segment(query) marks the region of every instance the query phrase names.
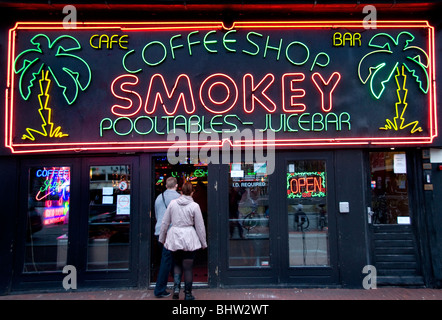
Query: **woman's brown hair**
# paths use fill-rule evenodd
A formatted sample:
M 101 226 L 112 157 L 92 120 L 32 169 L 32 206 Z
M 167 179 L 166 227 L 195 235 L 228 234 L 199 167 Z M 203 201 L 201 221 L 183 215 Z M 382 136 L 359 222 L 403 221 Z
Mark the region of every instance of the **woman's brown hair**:
M 193 185 L 189 182 L 185 182 L 182 187 L 182 191 L 183 195 L 190 196 L 192 194 L 193 190 Z

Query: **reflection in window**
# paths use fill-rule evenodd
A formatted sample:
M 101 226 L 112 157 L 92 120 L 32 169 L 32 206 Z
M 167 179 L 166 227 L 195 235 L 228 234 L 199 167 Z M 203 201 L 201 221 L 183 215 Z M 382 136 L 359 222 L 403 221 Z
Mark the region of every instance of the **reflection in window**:
M 129 269 L 130 235 L 130 215 L 131 201 L 130 192 L 131 188 L 130 181 L 130 166 L 127 165 L 115 166 L 96 166 L 90 167 L 90 183 L 89 190 L 90 194 L 89 215 L 88 261 L 87 266 L 88 270 L 101 269 Z
M 229 267 L 270 267 L 269 226 L 268 181 L 265 164 L 257 163 L 248 164 L 242 163 L 231 163 L 229 185 Z
M 370 152 L 371 185 L 372 199 L 372 209 L 373 213 L 372 220 L 373 224 L 410 224 L 409 209 L 408 189 L 406 167 L 406 156 L 405 152 L 395 152 Z
M 328 234 L 327 200 L 327 178 L 325 161 L 319 160 L 303 160 L 289 162 L 287 168 L 287 190 L 288 222 L 289 260 L 290 266 L 324 266 L 329 265 Z
M 26 237 L 25 251 L 24 272 L 30 272 L 53 271 L 60 270 L 67 264 L 68 225 L 70 202 L 70 167 L 36 167 L 29 170 L 29 186 Z

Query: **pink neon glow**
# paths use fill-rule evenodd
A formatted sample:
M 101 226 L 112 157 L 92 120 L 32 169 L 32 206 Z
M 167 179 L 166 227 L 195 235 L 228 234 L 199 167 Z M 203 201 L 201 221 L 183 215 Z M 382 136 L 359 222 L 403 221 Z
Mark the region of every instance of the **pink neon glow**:
M 223 82 L 213 82 L 215 83 L 211 84 L 208 90 L 208 95 L 212 102 L 217 105 L 221 105 L 225 103 L 226 103 L 229 98 L 230 94 L 230 90 L 228 86 Z M 217 101 L 213 98 L 212 91 L 212 89 L 216 86 L 221 86 L 225 88 L 226 90 L 225 98 L 223 100 Z
M 291 113 L 300 113 L 306 110 L 306 104 L 296 102 L 296 99 L 303 98 L 307 92 L 303 89 L 296 88 L 295 83 L 304 81 L 305 77 L 304 73 L 287 73 L 282 76 L 282 108 L 284 112 Z M 289 91 L 293 92 L 290 96 L 290 102 L 287 106 L 285 96 L 287 84 L 288 84 L 290 88 Z
M 312 75 L 312 80 L 321 94 L 321 107 L 324 112 L 329 112 L 331 111 L 333 107 L 332 98 L 333 91 L 334 91 L 341 78 L 341 77 L 340 73 L 336 72 L 333 73 L 328 80 L 329 81 L 325 81 L 320 73 L 316 72 Z M 333 81 L 332 87 L 328 92 L 328 98 L 326 103 L 325 95 L 325 91 L 324 93 L 323 88 L 328 88 L 329 84 Z M 321 81 L 323 87 L 319 84 L 316 78 L 317 78 L 318 76 Z
M 142 99 L 140 95 L 136 92 L 131 90 L 125 89 L 125 85 L 130 85 L 134 86 L 138 84 L 139 80 L 137 76 L 128 74 L 125 74 L 118 77 L 112 82 L 111 87 L 111 92 L 115 97 L 120 99 L 129 101 L 131 103 L 127 106 L 124 106 L 115 104 L 111 107 L 111 111 L 114 115 L 119 116 L 125 116 L 129 117 L 134 115 L 138 113 L 142 106 Z M 118 95 L 115 91 L 116 83 L 118 83 L 120 79 L 124 79 L 118 87 L 122 91 L 133 95 L 137 98 L 138 102 L 138 106 L 134 108 L 136 110 L 129 113 L 125 113 L 117 110 L 125 110 L 130 111 L 134 104 L 132 99 L 122 96 Z M 129 79 L 127 78 L 132 78 L 132 82 L 130 81 L 123 81 Z
M 166 114 L 170 116 L 175 114 L 180 104 L 184 104 L 184 109 L 188 115 L 195 112 L 196 108 L 190 78 L 185 74 L 179 75 L 176 80 L 174 86 L 169 93 L 164 77 L 160 74 L 154 74 L 150 81 L 144 108 L 147 114 L 151 114 L 155 113 L 158 103 L 161 104 Z M 177 96 L 175 95 L 178 94 L 178 98 L 176 98 L 175 106 L 172 109 L 166 106 L 164 97 L 167 97 L 169 101 L 173 104 L 173 98 Z M 177 93 L 176 93 L 179 82 L 184 82 L 183 87 L 188 90 L 183 89 Z M 162 84 L 157 86 L 162 89 L 157 91 L 153 90 L 154 82 Z M 189 104 L 189 99 L 190 101 L 190 107 Z
M 275 112 L 277 108 L 275 103 L 265 94 L 265 91 L 273 84 L 275 79 L 274 75 L 269 73 L 254 87 L 254 79 L 253 75 L 249 74 L 244 75 L 243 80 L 243 95 L 244 111 L 248 113 L 252 113 L 255 109 L 255 101 L 261 105 L 265 109 L 270 113 Z M 260 99 L 254 92 L 260 90 L 261 92 L 265 100 Z M 265 88 L 261 89 L 258 88 L 262 86 Z M 252 97 L 249 101 L 248 97 Z M 250 91 L 250 95 L 248 94 Z
M 232 78 L 225 74 L 221 73 L 217 73 L 211 75 L 205 79 L 201 85 L 199 93 L 201 103 L 207 110 L 215 114 L 222 114 L 227 112 L 232 109 L 235 105 L 237 101 L 238 97 L 238 89 L 235 82 Z M 211 95 L 211 88 L 216 84 L 222 84 L 228 88 L 228 95 L 225 101 L 227 102 L 227 100 L 232 101 L 230 106 L 223 110 L 213 110 L 213 108 L 220 104 L 214 100 Z M 209 86 L 208 89 L 205 87 Z M 206 100 L 209 99 L 209 102 Z M 218 80 L 218 78 L 222 78 Z

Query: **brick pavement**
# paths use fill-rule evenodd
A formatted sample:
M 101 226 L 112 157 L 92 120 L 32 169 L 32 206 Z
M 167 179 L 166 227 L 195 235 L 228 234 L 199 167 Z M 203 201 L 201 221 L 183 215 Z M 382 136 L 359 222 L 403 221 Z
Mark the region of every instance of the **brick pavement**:
M 251 289 L 209 288 L 197 288 L 193 290 L 193 293 L 198 300 L 225 300 L 234 301 L 261 300 L 368 300 L 442 300 L 442 289 L 409 288 L 391 287 L 383 287 L 371 290 L 355 289 L 308 289 L 286 288 L 282 289 L 268 288 Z M 114 290 L 104 289 L 97 291 L 84 291 L 78 290 L 66 292 L 65 291 L 41 293 L 15 293 L 3 296 L 0 296 L 0 300 L 169 300 L 173 301 L 171 297 L 159 299 L 154 297 L 153 290 L 149 289 L 144 290 L 140 289 L 120 289 Z

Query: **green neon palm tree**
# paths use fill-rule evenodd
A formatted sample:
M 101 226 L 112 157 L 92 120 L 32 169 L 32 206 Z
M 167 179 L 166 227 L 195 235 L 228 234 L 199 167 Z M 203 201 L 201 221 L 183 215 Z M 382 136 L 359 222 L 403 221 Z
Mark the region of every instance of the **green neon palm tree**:
M 38 96 L 39 106 L 38 112 L 42 121 L 41 128 L 37 129 L 31 128 L 26 128 L 26 133 L 22 135 L 22 139 L 29 139 L 35 142 L 35 135 L 38 134 L 42 136 L 60 138 L 68 136 L 69 135 L 61 131 L 61 127 L 55 125 L 52 121 L 52 109 L 49 103 L 50 92 L 49 92 L 51 80 L 47 77 L 50 75 L 61 90 L 65 101 L 70 105 L 76 101 L 79 91 L 84 91 L 89 85 L 91 81 L 91 71 L 88 64 L 81 58 L 72 54 L 81 49 L 80 43 L 73 37 L 66 35 L 61 36 L 52 41 L 45 34 L 38 34 L 29 41 L 33 46 L 32 48 L 21 52 L 16 58 L 14 62 L 14 72 L 19 75 L 18 84 L 18 88 L 22 98 L 27 101 L 31 96 L 34 86 L 38 88 L 33 91 L 38 91 Z
M 427 94 L 430 86 L 428 72 L 429 59 L 427 54 L 422 48 L 411 45 L 415 38 L 411 33 L 405 31 L 400 33 L 394 38 L 388 34 L 384 33 L 377 34 L 370 39 L 368 46 L 376 49 L 363 57 L 360 61 L 358 68 L 358 72 L 359 78 L 363 84 L 369 83 L 370 89 L 373 95 L 376 99 L 380 99 L 387 84 L 403 65 L 415 81 L 419 88 L 423 93 Z
M 14 64 L 14 72 L 19 75 L 18 85 L 20 94 L 24 100 L 29 100 L 35 83 L 44 68 L 48 70 L 56 84 L 62 91 L 64 98 L 69 105 L 73 104 L 77 98 L 79 91 L 84 91 L 89 85 L 91 81 L 91 71 L 89 66 L 85 60 L 74 54 L 81 49 L 81 45 L 74 37 L 67 35 L 63 35 L 52 41 L 44 34 L 38 34 L 29 41 L 34 47 L 20 53 L 16 58 Z
M 427 94 L 430 86 L 428 71 L 429 58 L 426 52 L 419 47 L 410 45 L 415 39 L 413 35 L 408 32 L 401 32 L 395 38 L 385 33 L 381 33 L 377 34 L 371 38 L 368 45 L 376 49 L 363 57 L 360 61 L 358 68 L 358 74 L 360 79 L 363 84 L 369 83 L 370 90 L 376 99 L 380 99 L 385 90 L 387 84 L 393 77 L 397 84 L 396 88 L 398 100 L 395 106 L 395 115 L 391 120 L 386 118 L 386 124 L 378 129 L 385 130 L 401 130 L 409 127 L 411 133 L 423 131 L 418 121 L 413 121 L 406 123 L 404 115 L 408 104 L 406 101 L 408 89 L 406 88 L 407 80 L 407 75 L 412 77 L 422 93 Z

